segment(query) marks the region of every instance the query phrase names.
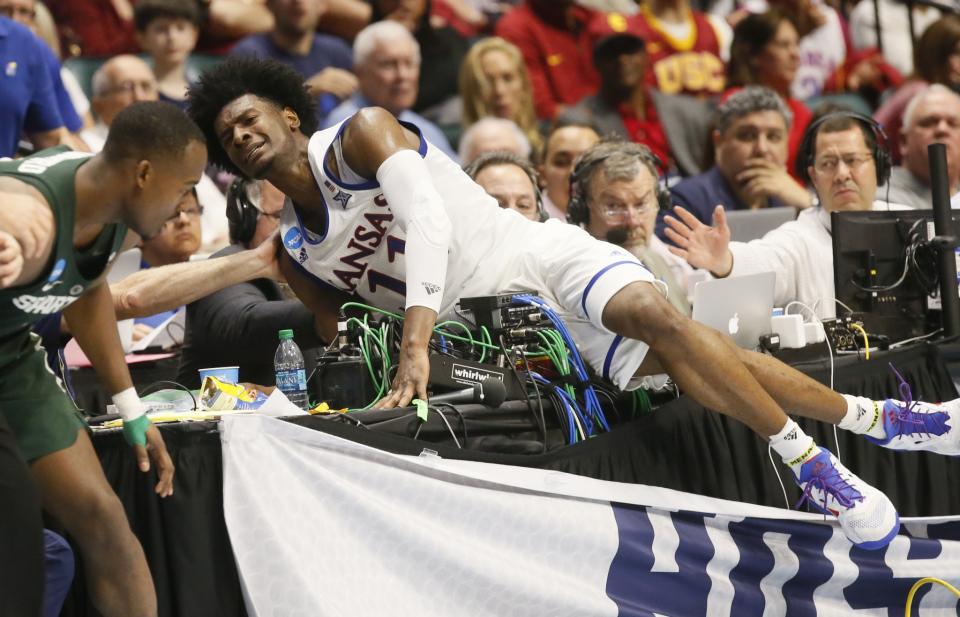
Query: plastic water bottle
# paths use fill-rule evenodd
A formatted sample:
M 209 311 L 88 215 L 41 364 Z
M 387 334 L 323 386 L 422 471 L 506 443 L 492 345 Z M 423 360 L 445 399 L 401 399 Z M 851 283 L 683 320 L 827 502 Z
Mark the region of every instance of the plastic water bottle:
M 276 385 L 293 404 L 305 410 L 309 408 L 304 359 L 300 349 L 293 339 L 293 331 L 289 329 L 279 330 L 280 343 L 275 353 L 274 363 L 275 367 Z

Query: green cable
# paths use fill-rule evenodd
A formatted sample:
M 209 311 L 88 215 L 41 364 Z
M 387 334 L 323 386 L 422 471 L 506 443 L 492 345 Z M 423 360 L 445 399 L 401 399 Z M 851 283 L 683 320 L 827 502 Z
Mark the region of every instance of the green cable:
M 403 316 L 395 313 L 357 302 L 348 302 L 341 305 L 341 309 L 351 308 L 353 307 L 363 309 L 370 312 L 380 313 L 381 314 L 390 316 L 403 321 Z

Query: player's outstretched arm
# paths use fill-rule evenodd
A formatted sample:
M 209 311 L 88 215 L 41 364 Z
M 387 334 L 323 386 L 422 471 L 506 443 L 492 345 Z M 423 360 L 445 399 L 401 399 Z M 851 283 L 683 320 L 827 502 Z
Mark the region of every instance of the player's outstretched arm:
M 417 150 L 419 144 L 415 135 L 403 128 L 388 111 L 378 108 L 367 108 L 359 112 L 348 121 L 343 140 L 343 153 L 347 163 L 358 173 L 366 177 L 376 177 L 399 225 L 406 233 L 405 259 L 406 311 L 399 366 L 389 394 L 378 403 L 378 407 L 406 406 L 415 396 L 425 400 L 429 371 L 427 350 L 431 333 L 442 304 L 451 232 L 451 224 L 442 199 L 433 184 L 429 169 Z
M 134 388 L 124 357 L 118 331 L 112 296 L 105 281 L 102 279 L 64 310 L 64 315 L 77 341 L 92 363 L 102 383 L 111 394 L 123 419 L 125 439 L 135 448 L 139 468 L 145 472 L 149 471 L 151 458 L 156 466 L 159 480 L 154 491 L 164 498 L 173 493 L 174 466 L 159 431 L 148 420 Z
M 276 260 L 277 248 L 276 235 L 257 247 L 225 256 L 199 261 L 191 261 L 141 270 L 130 275 L 110 287 L 118 320 L 149 316 L 183 306 L 229 286 L 259 278 L 275 278 L 278 274 Z

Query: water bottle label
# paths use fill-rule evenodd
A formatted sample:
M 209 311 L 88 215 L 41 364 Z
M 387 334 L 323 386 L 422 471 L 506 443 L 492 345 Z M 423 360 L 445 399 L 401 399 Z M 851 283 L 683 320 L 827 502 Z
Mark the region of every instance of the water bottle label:
M 299 369 L 295 370 L 285 370 L 276 372 L 276 385 L 281 391 L 288 392 L 300 392 L 306 390 L 306 378 L 304 369 Z

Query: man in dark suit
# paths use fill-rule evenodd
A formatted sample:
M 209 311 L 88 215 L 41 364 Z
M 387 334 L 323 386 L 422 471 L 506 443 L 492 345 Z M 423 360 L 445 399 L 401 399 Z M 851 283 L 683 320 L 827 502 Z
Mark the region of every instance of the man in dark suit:
M 258 278 L 224 288 L 187 305 L 185 334 L 177 382 L 196 389 L 200 384 L 198 369 L 210 367 L 240 365 L 240 380 L 264 386 L 272 386 L 274 382 L 273 356 L 277 345 L 277 332 L 281 329 L 293 329 L 297 343 L 304 351 L 305 358 L 311 357 L 307 350 L 322 345 L 313 328 L 313 315 L 300 301 L 285 293 L 280 284 L 269 278 Z M 230 225 L 230 245 L 211 257 L 215 258 L 232 254 L 257 246 L 272 237 L 277 228 L 285 197 L 267 181 L 249 182 L 238 181 L 231 186 L 228 195 L 227 215 Z

